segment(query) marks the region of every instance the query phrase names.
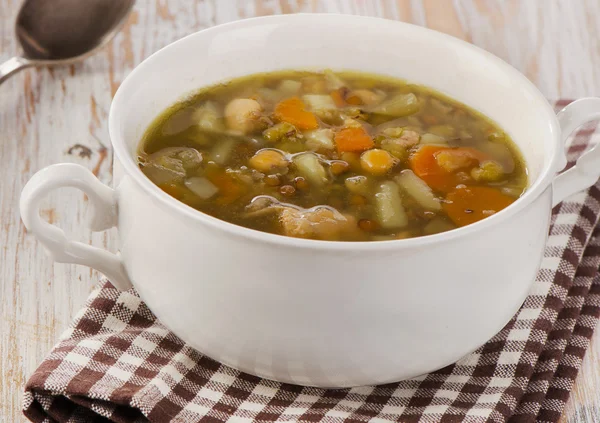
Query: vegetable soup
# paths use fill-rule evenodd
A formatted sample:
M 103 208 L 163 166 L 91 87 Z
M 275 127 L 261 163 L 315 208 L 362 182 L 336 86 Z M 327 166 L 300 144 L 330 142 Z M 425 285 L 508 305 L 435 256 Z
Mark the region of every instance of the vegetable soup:
M 505 132 L 491 121 L 477 112 L 428 88 L 383 76 L 349 72 L 287 72 L 252 75 L 207 88 L 168 109 L 152 123 L 139 146 L 139 165 L 146 176 L 171 196 L 204 213 L 247 228 L 288 236 L 331 241 L 376 241 L 402 239 L 439 233 L 479 221 L 507 207 L 523 193 L 527 185 L 527 172 L 519 151 Z

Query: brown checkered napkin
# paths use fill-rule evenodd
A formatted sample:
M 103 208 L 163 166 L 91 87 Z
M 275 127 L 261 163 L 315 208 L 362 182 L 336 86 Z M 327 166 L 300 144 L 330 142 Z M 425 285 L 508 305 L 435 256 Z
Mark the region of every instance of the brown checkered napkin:
M 102 421 L 127 422 L 250 422 L 254 421 L 351 422 L 556 422 L 561 415 L 600 313 L 600 230 L 594 230 L 600 215 L 600 183 L 587 192 L 575 195 L 555 209 L 544 259 L 529 296 L 521 309 L 504 329 L 476 352 L 439 371 L 395 384 L 340 390 L 324 390 L 277 383 L 241 373 L 212 361 L 186 345 L 161 325 L 134 291 L 118 292 L 108 283 L 94 293 L 69 329 L 31 377 L 25 389 L 24 414 L 34 422 L 79 422 Z M 600 130 L 591 125 L 578 131 L 569 150 L 570 163 L 589 145 L 600 141 Z

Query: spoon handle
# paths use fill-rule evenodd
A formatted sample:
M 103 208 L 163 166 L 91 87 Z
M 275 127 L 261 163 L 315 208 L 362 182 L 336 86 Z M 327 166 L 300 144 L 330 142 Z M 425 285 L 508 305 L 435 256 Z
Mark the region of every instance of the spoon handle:
M 0 65 L 0 84 L 6 80 L 12 75 L 17 72 L 29 66 L 31 66 L 31 62 L 23 57 L 16 56 L 9 59 L 5 62 Z

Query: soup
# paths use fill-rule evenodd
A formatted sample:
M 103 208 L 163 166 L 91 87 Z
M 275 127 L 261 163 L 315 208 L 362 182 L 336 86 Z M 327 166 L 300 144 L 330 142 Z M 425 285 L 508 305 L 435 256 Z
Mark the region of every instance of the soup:
M 249 76 L 207 88 L 168 109 L 151 124 L 139 146 L 139 165 L 145 175 L 169 195 L 202 212 L 231 223 L 260 231 L 301 238 L 336 241 L 376 241 L 402 239 L 439 233 L 479 221 L 507 207 L 523 193 L 527 185 L 527 172 L 518 150 L 505 132 L 491 121 L 475 111 L 428 88 L 388 77 L 350 72 L 297 72 L 287 71 Z

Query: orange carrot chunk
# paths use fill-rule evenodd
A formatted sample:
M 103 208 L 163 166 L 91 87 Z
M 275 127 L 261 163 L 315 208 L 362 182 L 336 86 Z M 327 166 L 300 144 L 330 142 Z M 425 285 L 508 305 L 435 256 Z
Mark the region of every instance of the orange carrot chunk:
M 456 174 L 457 171 L 473 168 L 489 157 L 486 154 L 475 149 L 466 147 L 454 148 L 431 145 L 424 145 L 417 150 L 409 159 L 410 165 L 413 172 L 428 184 L 433 189 L 444 192 L 448 192 L 463 182 Z
M 439 166 L 434 153 L 447 150 L 449 148 L 430 145 L 426 145 L 421 147 L 411 156 L 409 160 L 411 168 L 416 175 L 424 181 L 432 188 L 439 191 L 446 192 L 450 190 L 456 186 L 458 182 L 455 175 L 447 172 Z
M 319 126 L 316 116 L 312 113 L 305 110 L 305 105 L 299 97 L 292 97 L 282 101 L 275 106 L 274 116 L 277 120 L 287 122 L 302 130 L 315 129 Z
M 219 196 L 215 202 L 220 205 L 225 205 L 230 204 L 240 197 L 244 192 L 243 186 L 231 176 L 221 169 L 207 169 L 205 174 L 206 178 L 219 189 Z
M 443 204 L 443 208 L 451 220 L 458 226 L 464 226 L 481 220 L 498 212 L 507 207 L 516 200 L 504 194 L 496 188 L 480 186 L 470 186 L 456 189 L 447 194 L 446 200 Z
M 361 152 L 369 149 L 374 146 L 374 141 L 365 130 L 364 128 L 360 127 L 343 128 L 335 134 L 335 140 L 338 153 L 349 152 Z

